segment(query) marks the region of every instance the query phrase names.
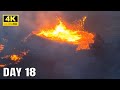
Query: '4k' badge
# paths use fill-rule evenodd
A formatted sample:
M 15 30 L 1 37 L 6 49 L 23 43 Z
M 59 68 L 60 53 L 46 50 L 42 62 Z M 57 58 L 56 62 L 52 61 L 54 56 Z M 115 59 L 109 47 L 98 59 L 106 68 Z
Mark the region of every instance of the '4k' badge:
M 19 15 L 3 15 L 2 19 L 3 21 L 3 26 L 19 26 Z

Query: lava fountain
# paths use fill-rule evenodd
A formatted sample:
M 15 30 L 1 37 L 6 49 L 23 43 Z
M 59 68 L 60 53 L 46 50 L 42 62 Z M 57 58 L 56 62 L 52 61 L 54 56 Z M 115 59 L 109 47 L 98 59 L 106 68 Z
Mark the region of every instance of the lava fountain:
M 57 18 L 58 22 L 58 24 L 57 24 L 53 27 L 52 28 L 48 27 L 39 28 L 31 33 L 35 34 L 37 36 L 42 37 L 42 38 L 58 42 L 59 43 L 66 43 L 74 45 L 78 46 L 77 47 L 76 49 L 77 51 L 82 50 L 86 50 L 90 49 L 90 44 L 93 44 L 94 42 L 94 34 L 92 33 L 90 33 L 84 29 L 84 23 L 87 17 L 86 16 L 81 19 L 83 20 L 79 20 L 77 23 L 71 24 L 66 23 L 61 20 L 62 19 Z

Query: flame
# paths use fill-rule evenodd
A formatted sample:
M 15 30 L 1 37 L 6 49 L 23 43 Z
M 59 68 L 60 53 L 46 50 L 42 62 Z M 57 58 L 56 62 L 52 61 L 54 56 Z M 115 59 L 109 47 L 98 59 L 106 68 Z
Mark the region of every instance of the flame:
M 4 45 L 0 44 L 0 52 L 4 49 Z
M 84 23 L 87 17 L 86 16 L 81 20 L 80 20 L 79 24 L 68 25 L 68 27 L 66 27 L 66 26 L 59 18 L 58 20 L 59 24 L 57 24 L 54 28 L 50 29 L 49 27 L 40 29 L 37 30 L 32 32 L 34 34 L 41 37 L 49 40 L 56 41 L 62 43 L 66 43 L 74 45 L 75 45 L 79 46 L 75 49 L 78 51 L 79 50 L 86 49 L 90 49 L 90 44 L 94 43 L 94 34 L 88 32 L 84 30 Z

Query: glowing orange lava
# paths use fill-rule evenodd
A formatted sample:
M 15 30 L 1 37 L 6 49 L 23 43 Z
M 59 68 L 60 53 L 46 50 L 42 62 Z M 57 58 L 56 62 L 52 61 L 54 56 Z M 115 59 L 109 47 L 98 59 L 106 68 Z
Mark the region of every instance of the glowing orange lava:
M 5 64 L 0 64 L 0 68 L 5 67 L 7 65 Z
M 0 64 L 0 68 L 10 65 L 14 62 L 16 64 L 20 62 L 22 60 L 20 59 L 24 59 L 22 58 L 28 54 L 30 50 L 25 51 L 25 50 L 17 54 L 6 55 L 2 57 L 0 57 L 0 59 L 9 59 L 11 62 L 12 60 L 12 62 L 4 64 Z
M 17 62 L 21 60 L 23 58 L 19 56 L 14 54 L 15 55 L 11 55 L 10 58 L 11 60 L 16 62 L 17 60 Z
M 78 51 L 79 50 L 86 49 L 90 49 L 90 44 L 94 43 L 94 34 L 88 32 L 84 30 L 84 23 L 86 19 L 86 15 L 84 18 L 83 16 L 83 19 L 79 21 L 79 24 L 71 24 L 73 25 L 68 24 L 67 23 L 68 27 L 60 20 L 59 20 L 57 25 L 55 27 L 51 28 L 47 27 L 48 28 L 42 28 L 32 32 L 34 34 L 41 37 L 49 40 L 56 41 L 60 43 L 66 43 L 74 45 L 78 45 L 77 46 L 76 50 Z
M 0 52 L 4 49 L 4 45 L 0 44 Z

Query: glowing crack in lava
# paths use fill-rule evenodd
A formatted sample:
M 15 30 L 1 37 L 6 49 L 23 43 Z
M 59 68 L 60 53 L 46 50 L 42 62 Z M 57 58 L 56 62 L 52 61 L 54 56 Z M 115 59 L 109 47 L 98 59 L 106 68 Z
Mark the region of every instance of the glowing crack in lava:
M 85 17 L 82 17 L 84 18 L 77 23 L 79 24 L 72 24 L 72 25 L 67 23 L 67 25 L 66 25 L 61 21 L 63 20 L 58 19 L 58 24 L 52 28 L 47 27 L 36 30 L 32 32 L 34 34 L 41 37 L 49 40 L 56 41 L 60 43 L 66 43 L 70 44 L 75 45 L 77 46 L 76 50 L 78 51 L 79 50 L 86 49 L 90 49 L 90 44 L 94 43 L 94 34 L 88 32 L 84 30 L 84 23 L 86 19 L 86 15 Z
M 0 51 L 1 53 L 4 48 L 4 45 L 0 44 Z

